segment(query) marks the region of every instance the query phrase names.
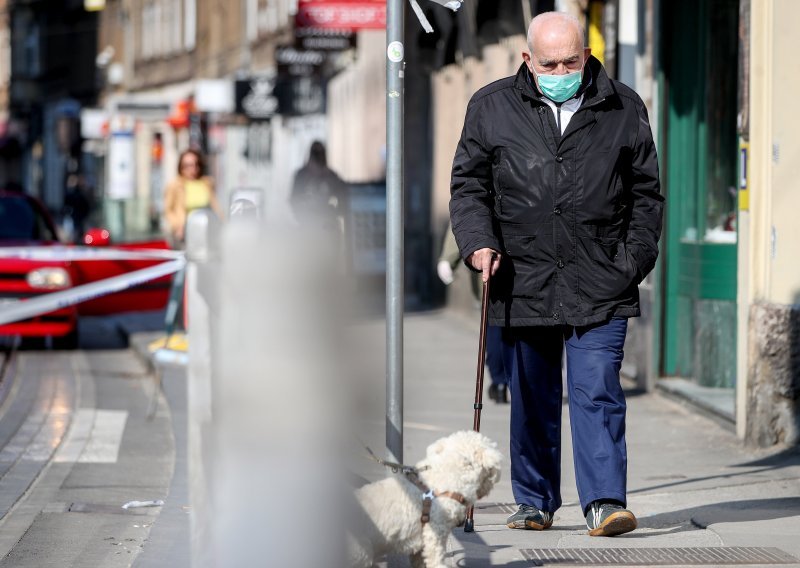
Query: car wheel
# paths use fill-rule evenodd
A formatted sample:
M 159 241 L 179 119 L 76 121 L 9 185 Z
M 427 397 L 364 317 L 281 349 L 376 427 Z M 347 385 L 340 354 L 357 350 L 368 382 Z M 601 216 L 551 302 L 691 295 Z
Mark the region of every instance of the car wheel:
M 52 343 L 53 349 L 60 350 L 74 350 L 78 348 L 79 344 L 79 339 L 78 330 L 76 329 L 63 336 L 52 337 Z

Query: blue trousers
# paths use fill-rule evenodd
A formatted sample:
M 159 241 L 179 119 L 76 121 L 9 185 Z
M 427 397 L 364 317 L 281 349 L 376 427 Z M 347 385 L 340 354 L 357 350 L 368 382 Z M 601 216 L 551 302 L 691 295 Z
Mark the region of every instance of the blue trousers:
M 566 346 L 567 366 L 567 382 L 575 473 L 581 506 L 584 512 L 592 501 L 599 499 L 612 499 L 626 505 L 627 460 L 625 437 L 626 402 L 619 380 L 627 322 L 626 318 L 615 318 L 606 323 L 583 327 L 568 326 L 508 328 L 504 344 L 504 358 L 510 378 L 511 404 L 511 482 L 516 503 L 532 505 L 544 511 L 555 512 L 562 504 L 560 491 L 562 382 L 562 352 Z
M 486 339 L 486 358 L 485 362 L 489 369 L 491 382 L 498 385 L 507 385 L 509 381 L 504 361 L 505 359 L 503 345 L 503 327 L 488 325 Z

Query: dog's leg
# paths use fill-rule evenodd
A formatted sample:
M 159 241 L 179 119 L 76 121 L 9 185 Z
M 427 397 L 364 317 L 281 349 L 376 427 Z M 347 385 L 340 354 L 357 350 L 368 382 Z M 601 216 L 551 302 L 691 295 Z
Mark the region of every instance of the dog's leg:
M 445 560 L 446 554 L 446 545 L 449 532 L 445 527 L 434 527 L 433 523 L 424 525 L 422 539 L 423 543 L 422 556 L 424 560 L 424 565 L 428 568 L 446 568 Z

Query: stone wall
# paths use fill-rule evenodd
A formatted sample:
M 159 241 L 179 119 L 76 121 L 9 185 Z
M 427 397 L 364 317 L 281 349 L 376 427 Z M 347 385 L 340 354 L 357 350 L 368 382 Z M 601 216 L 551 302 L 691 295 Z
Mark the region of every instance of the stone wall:
M 746 442 L 759 446 L 770 446 L 775 444 L 800 445 L 800 305 L 791 306 L 762 302 L 751 305 L 749 330 L 750 361 L 747 400 Z

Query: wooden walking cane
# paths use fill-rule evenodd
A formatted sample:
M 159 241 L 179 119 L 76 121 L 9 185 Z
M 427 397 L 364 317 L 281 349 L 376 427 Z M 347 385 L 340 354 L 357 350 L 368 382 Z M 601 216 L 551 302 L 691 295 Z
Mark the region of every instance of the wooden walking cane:
M 486 350 L 486 340 L 488 316 L 489 295 L 491 276 L 491 270 L 489 278 L 483 285 L 481 309 L 480 331 L 479 338 L 479 348 L 476 379 L 473 426 L 473 431 L 480 432 L 480 420 L 481 416 L 485 360 Z M 465 532 L 474 532 L 474 505 L 468 508 L 464 529 Z M 496 255 L 492 255 L 492 261 L 493 263 Z

